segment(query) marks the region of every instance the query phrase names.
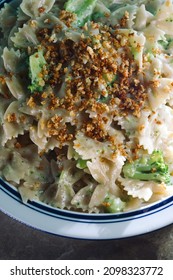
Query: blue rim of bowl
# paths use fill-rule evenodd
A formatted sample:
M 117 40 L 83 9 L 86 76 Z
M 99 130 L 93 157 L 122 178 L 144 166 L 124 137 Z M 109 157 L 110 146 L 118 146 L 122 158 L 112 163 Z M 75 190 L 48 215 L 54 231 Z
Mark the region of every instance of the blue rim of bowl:
M 101 223 L 122 222 L 140 218 L 141 217 L 147 216 L 153 214 L 171 206 L 173 206 L 173 196 L 167 198 L 158 202 L 145 207 L 140 209 L 122 213 L 110 214 L 93 214 L 83 213 L 66 210 L 59 209 L 43 203 L 42 202 L 32 201 L 28 201 L 27 203 L 23 203 L 21 199 L 21 197 L 18 191 L 12 186 L 6 182 L 1 178 L 0 177 L 0 182 L 1 190 L 17 202 L 22 204 L 26 207 L 31 208 L 31 209 L 46 215 L 65 220 L 74 221 L 79 221 L 85 223 L 89 222 L 92 223 Z

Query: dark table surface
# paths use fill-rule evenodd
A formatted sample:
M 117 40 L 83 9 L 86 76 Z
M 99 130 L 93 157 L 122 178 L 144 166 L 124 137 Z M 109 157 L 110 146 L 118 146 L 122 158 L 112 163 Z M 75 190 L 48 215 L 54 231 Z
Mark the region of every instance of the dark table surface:
M 15 220 L 0 212 L 0 260 L 32 260 L 37 259 L 46 260 L 76 260 L 80 259 L 85 260 L 102 260 L 100 259 L 110 260 L 173 260 L 173 225 L 168 226 L 157 231 L 138 236 L 125 239 L 100 241 L 82 240 L 73 239 L 56 236 L 39 231 L 25 225 Z

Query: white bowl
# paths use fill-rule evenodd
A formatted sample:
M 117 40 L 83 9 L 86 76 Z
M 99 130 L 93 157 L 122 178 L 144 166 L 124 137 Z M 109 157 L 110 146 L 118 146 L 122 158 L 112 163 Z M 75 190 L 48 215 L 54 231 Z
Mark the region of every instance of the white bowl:
M 0 180 L 0 209 L 4 212 L 16 219 L 32 227 L 54 234 L 67 237 L 87 239 L 93 239 L 97 240 L 102 239 L 108 239 L 123 238 L 146 233 L 155 230 L 173 223 L 173 196 L 140 209 L 124 213 L 114 214 L 92 214 L 80 213 L 57 209 L 39 202 L 34 201 L 23 204 L 19 194 L 15 188 L 11 186 L 1 179 Z M 0 0 L 0 9 L 5 2 L 10 2 L 10 0 Z
M 80 213 L 57 209 L 36 201 L 25 203 L 27 204 L 22 203 L 20 196 L 16 189 L 0 179 L 0 208 L 3 212 L 20 221 L 28 225 L 40 230 L 57 235 L 66 237 L 95 240 L 118 239 L 138 235 L 153 231 L 171 224 L 173 223 L 173 196 L 151 205 L 140 209 L 124 213 L 114 214 L 92 214 Z

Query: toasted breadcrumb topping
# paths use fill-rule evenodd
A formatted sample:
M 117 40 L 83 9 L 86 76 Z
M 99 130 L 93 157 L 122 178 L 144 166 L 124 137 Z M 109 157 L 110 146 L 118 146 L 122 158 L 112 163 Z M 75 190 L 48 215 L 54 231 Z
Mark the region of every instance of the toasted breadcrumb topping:
M 117 29 L 113 31 L 110 27 L 91 22 L 91 26 L 85 25 L 79 40 L 75 42 L 69 39 L 65 39 L 59 42 L 52 42 L 50 29 L 44 28 L 37 32 L 37 37 L 40 43 L 40 48 L 44 49 L 44 57 L 48 65 L 42 75 L 48 77 L 47 84 L 51 90 L 49 94 L 43 91 L 38 99 L 38 93 L 36 93 L 29 98 L 27 105 L 33 108 L 39 101 L 42 106 L 47 106 L 48 110 L 65 109 L 73 119 L 73 123 L 79 126 L 77 129 L 83 131 L 87 137 L 100 141 L 108 140 L 109 135 L 105 128 L 107 120 L 106 115 L 114 117 L 119 115 L 125 116 L 130 113 L 139 118 L 141 111 L 144 107 L 147 100 L 146 87 L 144 83 L 139 77 L 141 73 L 131 51 L 131 47 L 128 38 L 131 34 L 127 35 L 123 34 Z M 55 136 L 57 140 L 63 143 L 74 138 L 75 129 L 71 130 L 61 121 L 61 117 L 56 116 L 47 121 L 47 127 L 49 131 L 49 135 Z M 60 18 L 69 27 L 75 19 L 73 14 L 66 11 L 61 11 Z M 125 25 L 129 17 L 128 13 L 126 13 L 121 21 L 121 25 Z M 56 25 L 53 30 L 57 33 L 62 31 L 62 26 Z M 79 112 L 84 120 L 80 126 L 78 121 Z M 89 117 L 89 111 L 96 113 L 94 118 Z M 110 110 L 115 104 L 116 110 Z M 90 30 L 98 30 L 95 33 Z M 61 92 L 61 97 L 58 93 Z
M 17 118 L 16 119 L 16 114 L 14 113 L 9 114 L 7 116 L 7 120 L 9 123 L 13 123 L 16 122 Z

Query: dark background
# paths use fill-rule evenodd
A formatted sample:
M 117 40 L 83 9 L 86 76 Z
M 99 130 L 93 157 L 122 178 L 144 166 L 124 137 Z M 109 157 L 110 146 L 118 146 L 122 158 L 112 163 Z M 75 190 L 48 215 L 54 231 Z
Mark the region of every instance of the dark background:
M 15 220 L 0 212 L 0 260 L 34 260 L 38 259 L 45 260 L 79 260 L 77 259 L 86 260 L 151 260 L 173 260 L 173 225 L 171 225 L 154 232 L 139 236 L 125 239 L 100 241 L 94 241 L 65 238 L 45 233 L 27 226 Z

